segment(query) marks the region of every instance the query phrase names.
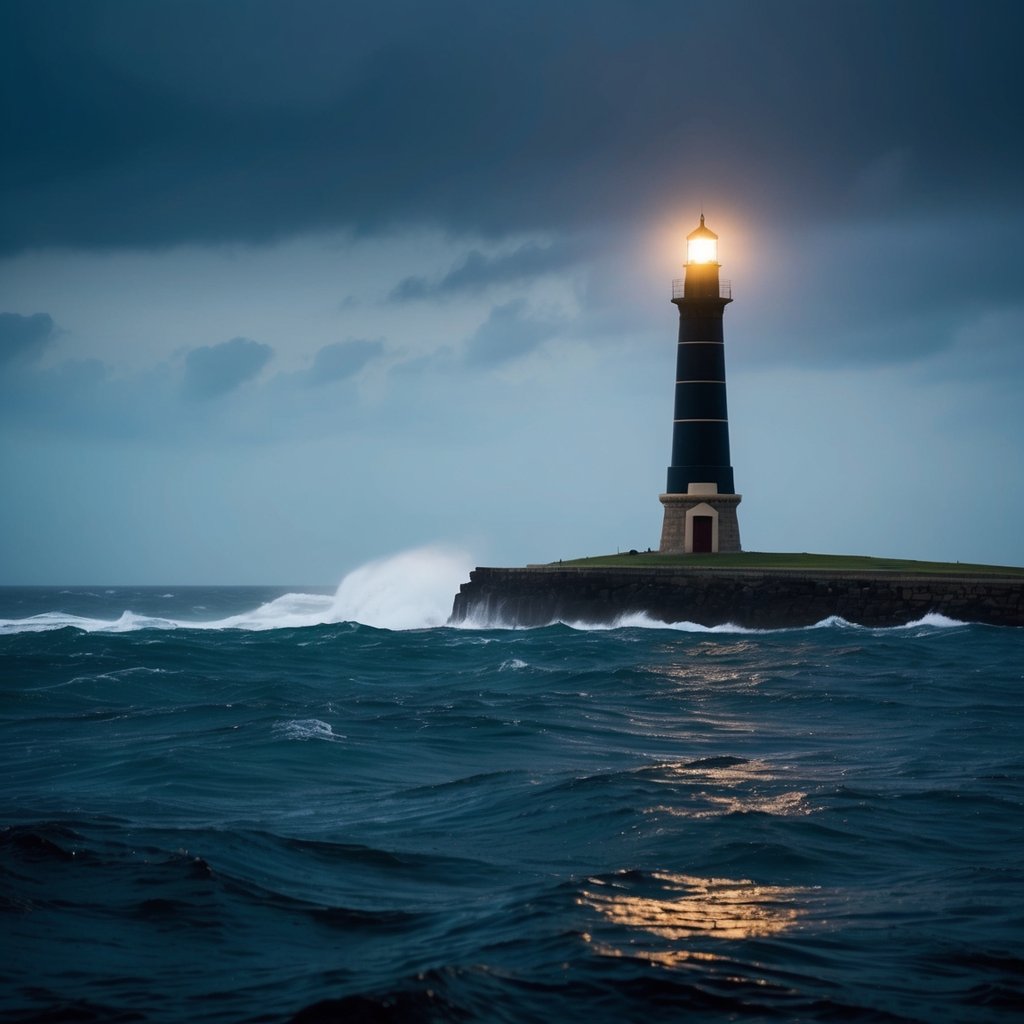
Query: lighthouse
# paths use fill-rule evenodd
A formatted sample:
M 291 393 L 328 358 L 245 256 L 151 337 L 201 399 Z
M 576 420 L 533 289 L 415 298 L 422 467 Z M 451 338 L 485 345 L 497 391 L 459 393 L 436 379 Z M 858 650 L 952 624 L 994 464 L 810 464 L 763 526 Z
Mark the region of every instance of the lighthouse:
M 742 496 L 736 494 L 730 457 L 725 370 L 723 320 L 725 307 L 731 300 L 731 284 L 719 280 L 718 236 L 706 227 L 703 212 L 698 227 L 687 236 L 687 256 L 684 279 L 674 281 L 672 301 L 679 309 L 679 324 L 671 464 L 668 470 L 666 492 L 659 497 L 665 509 L 660 553 L 736 552 L 741 550 L 737 511 Z

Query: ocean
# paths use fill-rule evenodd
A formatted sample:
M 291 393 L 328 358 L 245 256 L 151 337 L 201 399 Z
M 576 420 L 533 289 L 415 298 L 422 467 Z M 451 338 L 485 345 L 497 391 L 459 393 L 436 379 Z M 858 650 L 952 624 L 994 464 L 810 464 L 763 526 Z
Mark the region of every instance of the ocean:
M 1024 631 L 930 617 L 898 628 L 867 630 L 834 619 L 812 628 L 760 632 L 630 620 L 611 629 L 565 622 L 534 629 L 444 625 L 462 568 L 421 552 L 365 567 L 335 587 L 124 587 L 0 588 L 0 1020 L 26 1022 L 315 1022 L 1000 1021 L 1024 1013 Z

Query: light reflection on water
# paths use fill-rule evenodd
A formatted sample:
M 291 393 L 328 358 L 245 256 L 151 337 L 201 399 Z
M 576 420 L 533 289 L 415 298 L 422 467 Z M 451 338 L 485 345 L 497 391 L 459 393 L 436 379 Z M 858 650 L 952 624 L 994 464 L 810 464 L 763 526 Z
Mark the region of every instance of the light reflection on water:
M 760 813 L 782 816 L 806 815 L 814 812 L 806 792 L 791 789 L 775 792 L 777 782 L 783 777 L 778 769 L 761 759 L 723 758 L 708 758 L 690 762 L 664 764 L 659 766 L 655 782 L 674 787 L 686 786 L 685 793 L 677 790 L 673 803 L 657 804 L 643 809 L 644 814 L 658 814 L 699 820 L 735 813 Z
M 707 685 L 720 685 L 727 684 L 748 689 L 755 689 L 760 679 L 759 674 L 728 664 L 717 664 L 702 660 L 696 660 L 681 664 L 647 666 L 649 671 L 687 689 L 699 689 Z
M 654 882 L 654 891 L 641 895 L 621 890 L 626 882 L 592 878 L 580 896 L 579 903 L 597 912 L 606 923 L 629 930 L 628 944 L 603 941 L 588 935 L 584 936 L 600 955 L 636 957 L 667 966 L 674 966 L 685 961 L 726 959 L 725 955 L 704 949 L 654 948 L 644 942 L 649 936 L 672 943 L 693 939 L 740 940 L 779 935 L 793 929 L 809 911 L 810 898 L 817 890 L 804 887 L 762 885 L 746 879 L 709 878 L 656 871 L 644 879 L 644 888 Z
M 784 793 L 771 795 L 720 796 L 711 794 L 700 794 L 707 806 L 686 808 L 677 806 L 657 805 L 644 809 L 644 813 L 655 814 L 665 814 L 671 817 L 689 818 L 697 820 L 716 817 L 733 813 L 755 812 L 780 816 L 792 816 L 800 814 L 811 814 L 811 809 L 806 804 L 806 793 L 792 791 Z

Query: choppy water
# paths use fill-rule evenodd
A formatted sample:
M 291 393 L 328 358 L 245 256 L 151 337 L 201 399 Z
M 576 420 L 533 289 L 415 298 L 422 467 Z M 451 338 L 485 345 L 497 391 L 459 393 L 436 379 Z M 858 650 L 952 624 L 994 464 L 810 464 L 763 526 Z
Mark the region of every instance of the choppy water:
M 984 1021 L 1010 1019 L 1024 1006 L 1024 631 L 932 620 L 898 629 L 871 630 L 843 625 L 765 633 L 660 628 L 388 629 L 335 620 L 360 602 L 321 593 L 283 597 L 280 588 L 0 590 L 0 929 L 0 1019 L 26 1021 L 719 1021 Z

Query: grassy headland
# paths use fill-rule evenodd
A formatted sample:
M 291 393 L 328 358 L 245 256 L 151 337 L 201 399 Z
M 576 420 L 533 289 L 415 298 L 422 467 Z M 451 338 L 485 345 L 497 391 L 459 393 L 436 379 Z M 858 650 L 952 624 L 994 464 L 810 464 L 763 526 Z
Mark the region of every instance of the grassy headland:
M 652 552 L 626 553 L 588 557 L 549 563 L 553 566 L 591 568 L 630 567 L 716 569 L 783 570 L 853 572 L 889 572 L 903 574 L 957 575 L 1024 575 L 1024 567 L 936 562 L 866 556 L 805 553 L 745 552 L 736 553 L 667 555 Z

